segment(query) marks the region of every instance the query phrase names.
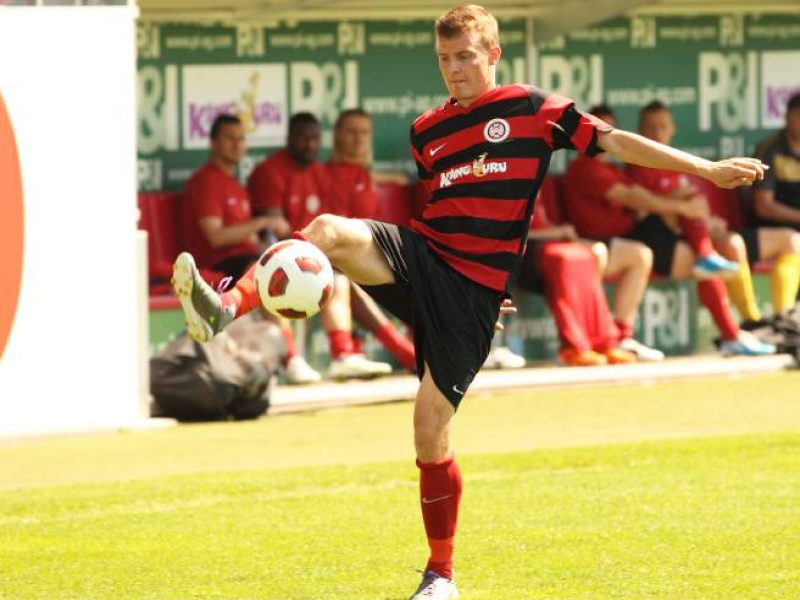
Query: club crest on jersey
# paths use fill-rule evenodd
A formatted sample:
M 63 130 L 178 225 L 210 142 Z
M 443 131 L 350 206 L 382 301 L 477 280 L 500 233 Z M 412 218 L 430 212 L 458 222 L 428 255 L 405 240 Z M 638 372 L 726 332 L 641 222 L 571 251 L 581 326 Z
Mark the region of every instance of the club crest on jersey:
M 491 173 L 505 173 L 507 170 L 507 163 L 498 161 L 486 163 L 487 153 L 483 153 L 470 164 L 455 167 L 440 175 L 440 188 L 448 187 L 456 180 L 466 176 L 471 175 L 476 178 L 482 178 Z
M 483 133 L 486 140 L 490 142 L 497 143 L 501 142 L 508 138 L 510 131 L 510 124 L 505 119 L 499 118 L 495 118 L 486 123 Z

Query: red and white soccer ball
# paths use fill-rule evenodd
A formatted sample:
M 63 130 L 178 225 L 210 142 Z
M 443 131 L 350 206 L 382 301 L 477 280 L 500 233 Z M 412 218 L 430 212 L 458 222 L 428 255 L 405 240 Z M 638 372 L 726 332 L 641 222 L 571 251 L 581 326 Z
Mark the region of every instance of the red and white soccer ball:
M 311 317 L 318 312 L 330 297 L 333 289 L 333 270 L 326 256 L 315 246 L 308 242 L 293 239 L 279 242 L 267 249 L 257 263 L 255 273 L 255 284 L 262 304 L 267 311 L 276 316 L 292 319 L 303 319 Z

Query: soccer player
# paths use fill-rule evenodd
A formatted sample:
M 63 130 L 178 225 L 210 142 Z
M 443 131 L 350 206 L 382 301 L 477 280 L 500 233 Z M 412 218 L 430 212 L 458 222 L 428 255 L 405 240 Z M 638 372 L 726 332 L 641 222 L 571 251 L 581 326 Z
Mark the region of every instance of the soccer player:
M 320 215 L 298 235 L 323 249 L 334 266 L 365 287 L 391 310 L 413 323 L 420 386 L 415 401 L 413 424 L 417 463 L 420 470 L 420 505 L 431 554 L 413 600 L 440 600 L 458 597 L 453 568 L 453 552 L 462 487 L 461 475 L 453 453 L 450 436 L 452 418 L 488 353 L 502 303 L 514 285 L 514 274 L 524 250 L 533 203 L 553 151 L 569 147 L 591 155 L 607 150 L 623 161 L 696 173 L 724 187 L 750 184 L 764 175 L 759 159 L 740 158 L 711 162 L 613 128 L 577 110 L 572 100 L 525 85 L 496 85 L 496 68 L 501 56 L 496 19 L 481 6 L 472 5 L 453 8 L 436 21 L 435 46 L 439 69 L 451 99 L 418 118 L 411 127 L 411 151 L 430 196 L 421 218 L 405 228 L 379 222 Z M 222 307 L 235 315 L 235 307 L 220 299 L 185 262 L 183 254 L 176 263 L 175 279 L 187 320 L 203 324 L 209 332 L 218 331 Z

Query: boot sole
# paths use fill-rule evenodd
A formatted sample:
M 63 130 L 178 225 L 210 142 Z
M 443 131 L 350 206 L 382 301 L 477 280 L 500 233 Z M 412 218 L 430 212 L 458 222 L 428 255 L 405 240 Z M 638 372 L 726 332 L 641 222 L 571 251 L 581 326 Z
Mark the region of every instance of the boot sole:
M 177 258 L 173 266 L 173 276 L 171 282 L 174 291 L 181 305 L 184 315 L 188 335 L 194 340 L 200 342 L 207 342 L 214 336 L 210 325 L 196 312 L 192 300 L 192 294 L 194 286 L 194 273 L 196 269 L 193 258 L 187 253 L 181 253 Z

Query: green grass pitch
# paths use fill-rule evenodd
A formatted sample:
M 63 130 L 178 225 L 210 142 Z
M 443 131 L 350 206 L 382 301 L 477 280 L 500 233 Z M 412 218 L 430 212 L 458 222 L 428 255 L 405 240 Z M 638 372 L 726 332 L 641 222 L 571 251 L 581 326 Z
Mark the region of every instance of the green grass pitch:
M 401 600 L 413 591 L 426 555 L 412 455 L 409 402 L 388 405 L 264 419 L 253 423 L 188 426 L 169 431 L 84 437 L 0 446 L 0 600 Z M 800 599 L 800 372 L 735 379 L 714 379 L 641 386 L 565 389 L 469 397 L 458 416 L 455 439 L 465 484 L 456 555 L 457 580 L 464 600 L 601 600 L 605 599 L 724 600 Z

